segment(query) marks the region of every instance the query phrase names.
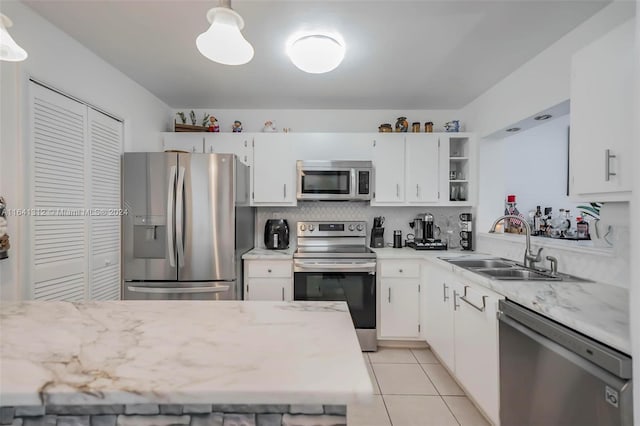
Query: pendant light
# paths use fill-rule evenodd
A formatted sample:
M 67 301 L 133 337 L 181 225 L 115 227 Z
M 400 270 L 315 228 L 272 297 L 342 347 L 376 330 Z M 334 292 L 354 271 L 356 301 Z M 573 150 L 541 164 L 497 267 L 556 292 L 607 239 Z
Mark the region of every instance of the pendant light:
M 295 39 L 288 46 L 287 53 L 294 65 L 303 71 L 308 73 L 319 74 L 328 72 L 338 67 L 344 58 L 345 52 L 345 47 L 340 38 L 325 34 L 320 33 L 318 34 L 307 34 Z
M 0 13 L 0 60 L 16 62 L 25 60 L 28 56 L 27 52 L 16 43 L 6 29 L 12 27 L 12 21 L 5 15 Z
M 220 6 L 210 9 L 207 13 L 207 18 L 211 25 L 207 31 L 199 35 L 196 40 L 196 45 L 201 54 L 213 61 L 227 65 L 241 65 L 250 61 L 254 55 L 254 50 L 250 43 L 244 38 L 240 31 L 244 26 L 244 20 L 238 13 L 231 9 L 231 0 L 220 0 Z

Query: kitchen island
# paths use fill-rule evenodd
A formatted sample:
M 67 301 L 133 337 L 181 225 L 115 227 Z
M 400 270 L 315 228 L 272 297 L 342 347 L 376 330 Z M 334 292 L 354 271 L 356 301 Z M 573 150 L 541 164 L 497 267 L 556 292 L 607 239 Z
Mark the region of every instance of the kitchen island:
M 301 425 L 310 424 L 337 425 L 346 423 L 346 406 L 350 401 L 367 399 L 373 391 L 346 304 L 342 302 L 245 302 L 127 301 L 78 303 L 58 302 L 30 302 L 1 305 L 0 402 L 0 424 L 19 424 L 120 425 Z

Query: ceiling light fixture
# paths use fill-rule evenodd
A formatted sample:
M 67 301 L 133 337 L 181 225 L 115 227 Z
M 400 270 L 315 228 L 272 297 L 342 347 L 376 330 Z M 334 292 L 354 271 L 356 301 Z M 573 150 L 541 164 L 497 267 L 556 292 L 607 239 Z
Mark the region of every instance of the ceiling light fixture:
M 0 60 L 11 61 L 13 62 L 22 61 L 26 59 L 28 55 L 26 51 L 17 44 L 10 35 L 6 29 L 9 28 L 13 25 L 12 21 L 5 15 L 0 13 Z
M 290 43 L 287 49 L 287 53 L 294 65 L 304 72 L 316 74 L 326 73 L 333 70 L 338 67 L 344 58 L 345 52 L 345 45 L 338 38 L 324 34 L 309 34 L 296 38 Z
M 200 53 L 212 61 L 227 65 L 241 65 L 249 62 L 254 57 L 254 50 L 250 43 L 244 38 L 240 31 L 244 26 L 244 20 L 238 13 L 231 9 L 231 0 L 220 0 L 220 6 L 210 9 L 207 13 L 207 18 L 211 25 L 207 31 L 199 35 L 196 40 L 196 45 Z
M 506 132 L 516 132 L 521 130 L 521 128 L 517 127 L 512 127 L 514 128 L 510 128 L 506 129 Z
M 541 121 L 547 120 L 548 119 L 552 117 L 552 115 L 548 114 L 545 114 L 541 115 L 534 117 L 534 120 Z

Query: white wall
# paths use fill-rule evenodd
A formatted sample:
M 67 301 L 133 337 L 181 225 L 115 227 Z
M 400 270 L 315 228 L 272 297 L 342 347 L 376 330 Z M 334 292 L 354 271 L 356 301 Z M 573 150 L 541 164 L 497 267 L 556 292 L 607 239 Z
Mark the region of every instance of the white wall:
M 424 131 L 424 123 L 430 121 L 434 123 L 434 131 L 443 131 L 444 122 L 459 119 L 459 112 L 454 110 L 303 110 L 241 109 L 232 109 L 224 110 L 212 108 L 208 109 L 195 109 L 199 126 L 205 112 L 218 118 L 221 132 L 230 132 L 234 121 L 238 120 L 242 122 L 244 131 L 251 132 L 261 132 L 266 120 L 272 120 L 278 131 L 282 132 L 284 128 L 290 128 L 292 132 L 377 132 L 379 124 L 388 123 L 394 126 L 398 117 L 405 116 L 410 124 L 414 122 L 421 122 L 421 131 Z M 181 111 L 187 116 L 187 124 L 191 124 L 189 117 L 189 109 L 174 109 L 168 121 L 172 125 L 174 118 L 180 123 L 182 123 L 175 113 Z
M 0 193 L 5 194 L 10 208 L 28 208 L 24 188 L 29 184 L 21 178 L 27 167 L 25 141 L 23 137 L 26 133 L 27 91 L 29 77 L 35 78 L 124 119 L 125 150 L 161 150 L 160 132 L 168 129 L 166 117 L 171 113 L 169 107 L 145 89 L 34 12 L 21 2 L 2 2 L 2 12 L 13 20 L 14 25 L 10 30 L 13 37 L 30 55 L 23 63 L 0 63 L 2 103 L 0 154 Z M 10 259 L 0 262 L 0 299 L 19 299 L 21 278 L 19 273 L 23 268 L 24 232 L 25 222 L 19 218 L 9 217 L 11 244 Z
M 517 204 L 521 213 L 525 214 L 540 205 L 542 209 L 546 207 L 553 207 L 553 212 L 558 212 L 559 208 L 570 209 L 573 218 L 578 215 L 576 203 L 572 202 L 566 194 L 568 166 L 568 138 L 569 116 L 563 116 L 528 130 L 503 139 L 504 157 L 501 164 L 495 164 L 490 157 L 484 156 L 485 161 L 482 165 L 483 177 L 487 171 L 491 173 L 499 173 L 502 165 L 505 184 L 505 194 L 517 194 Z M 489 192 L 489 188 L 485 188 L 485 192 Z

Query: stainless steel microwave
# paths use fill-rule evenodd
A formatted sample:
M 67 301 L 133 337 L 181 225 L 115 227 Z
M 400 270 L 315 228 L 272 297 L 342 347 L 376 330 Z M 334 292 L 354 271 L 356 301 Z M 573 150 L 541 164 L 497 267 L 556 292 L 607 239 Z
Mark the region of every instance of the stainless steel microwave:
M 371 161 L 308 161 L 298 160 L 297 165 L 297 200 L 321 200 L 325 201 L 340 200 L 371 200 L 373 192 L 373 166 Z

